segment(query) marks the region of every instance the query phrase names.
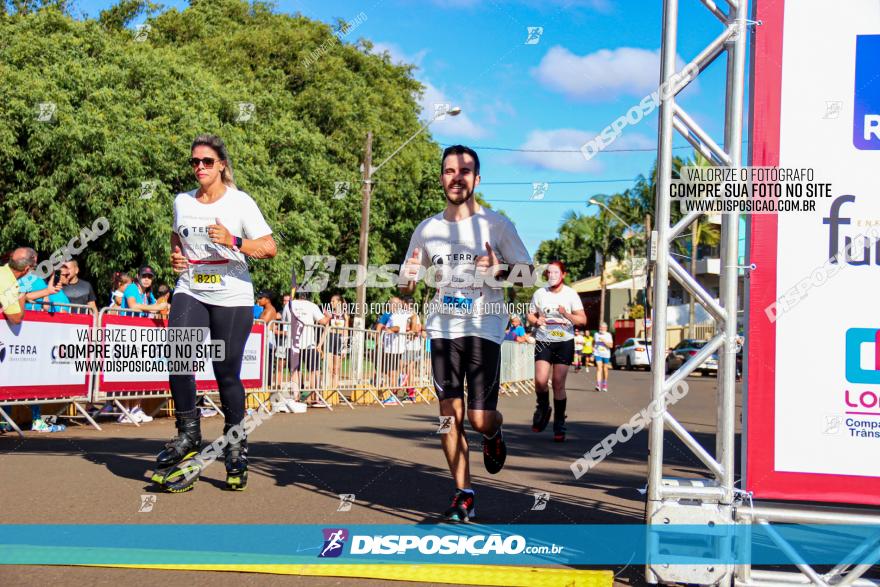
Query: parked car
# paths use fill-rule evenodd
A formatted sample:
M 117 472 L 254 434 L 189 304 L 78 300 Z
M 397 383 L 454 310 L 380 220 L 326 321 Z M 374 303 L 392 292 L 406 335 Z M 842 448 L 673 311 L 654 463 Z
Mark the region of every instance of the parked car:
M 707 340 L 685 339 L 667 353 L 665 364 L 667 374 L 677 369 L 685 362 L 695 355 L 707 344 Z M 708 359 L 695 370 L 704 375 L 717 373 L 718 367 L 718 358 L 717 353 L 713 353 Z
M 642 367 L 648 370 L 650 369 L 651 351 L 651 343 L 645 339 L 629 338 L 622 344 L 615 348 L 611 357 L 611 363 L 613 368 L 617 369 L 624 367 L 629 370 L 638 367 Z

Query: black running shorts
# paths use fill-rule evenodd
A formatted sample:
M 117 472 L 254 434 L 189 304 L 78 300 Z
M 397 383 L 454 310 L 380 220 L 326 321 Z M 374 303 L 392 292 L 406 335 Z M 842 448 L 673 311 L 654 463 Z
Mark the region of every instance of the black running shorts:
M 465 380 L 468 388 L 467 405 L 468 410 L 496 410 L 500 384 L 501 344 L 475 336 L 470 336 L 453 339 L 432 338 L 431 343 L 431 359 L 435 389 L 440 400 L 464 397 Z
M 551 364 L 568 365 L 572 364 L 574 357 L 574 339 L 566 341 L 555 342 L 537 341 L 535 347 L 535 361 L 546 361 Z

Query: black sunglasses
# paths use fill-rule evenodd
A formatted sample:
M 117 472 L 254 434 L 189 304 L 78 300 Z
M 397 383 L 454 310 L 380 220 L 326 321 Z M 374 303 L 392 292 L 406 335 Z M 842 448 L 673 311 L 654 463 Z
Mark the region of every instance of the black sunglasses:
M 206 169 L 211 169 L 215 163 L 216 159 L 211 157 L 197 158 L 194 157 L 190 159 L 190 163 L 193 168 L 197 168 L 201 162 Z

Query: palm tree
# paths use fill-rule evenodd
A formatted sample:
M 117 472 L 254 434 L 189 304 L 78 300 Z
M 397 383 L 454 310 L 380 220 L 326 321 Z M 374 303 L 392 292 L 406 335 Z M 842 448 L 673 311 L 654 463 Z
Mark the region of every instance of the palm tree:
M 696 278 L 697 251 L 700 244 L 715 246 L 720 242 L 720 233 L 716 225 L 706 222 L 702 222 L 699 216 L 692 224 L 690 254 L 690 274 Z M 694 337 L 695 315 L 695 299 L 693 295 L 689 295 L 688 334 L 688 338 Z M 694 161 L 686 163 L 688 165 L 703 168 L 711 167 L 712 163 L 696 152 Z
M 620 207 L 622 216 L 627 222 L 635 227 L 641 227 L 644 234 L 645 256 L 648 257 L 647 246 L 651 231 L 654 227 L 652 222 L 655 218 L 657 163 L 655 160 L 648 177 L 641 175 L 637 177 L 635 185 L 623 193 L 624 197 L 628 200 L 628 205 Z M 672 177 L 678 179 L 681 167 L 687 164 L 686 160 L 676 156 L 672 162 Z M 682 216 L 679 206 L 673 206 L 670 210 L 670 219 L 672 224 L 676 223 Z M 649 307 L 653 305 L 653 297 L 650 285 L 650 265 L 646 268 L 648 275 L 648 284 L 646 300 Z M 682 242 L 675 241 L 672 245 L 673 252 L 683 255 L 688 251 Z
M 585 239 L 591 249 L 600 256 L 600 322 L 605 320 L 605 306 L 607 286 L 605 274 L 608 259 L 613 257 L 622 259 L 625 247 L 623 236 L 625 226 L 608 212 L 604 206 L 599 206 L 599 212 L 597 216 L 587 217 Z M 617 194 L 611 197 L 605 196 L 597 196 L 596 199 L 607 201 L 624 196 Z

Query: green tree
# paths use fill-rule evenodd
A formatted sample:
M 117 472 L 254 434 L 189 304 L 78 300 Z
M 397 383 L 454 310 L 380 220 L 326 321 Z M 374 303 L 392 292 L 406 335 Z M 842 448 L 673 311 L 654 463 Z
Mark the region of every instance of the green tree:
M 599 257 L 600 292 L 600 320 L 606 320 L 607 266 L 608 260 L 612 258 L 623 259 L 626 248 L 624 233 L 626 226 L 617 219 L 603 206 L 599 206 L 599 211 L 596 216 L 592 216 L 587 224 L 586 240 Z M 597 196 L 596 199 L 603 201 L 608 205 L 621 195 L 616 194 L 611 196 Z
M 228 145 L 237 185 L 254 197 L 274 231 L 280 252 L 274 260 L 252 262 L 255 287 L 285 291 L 292 266 L 302 272 L 304 255 L 334 255 L 340 263 L 356 263 L 360 215 L 360 168 L 366 131 L 374 132 L 374 160 L 381 160 L 420 128 L 418 100 L 423 90 L 408 67 L 391 64 L 389 57 L 372 55 L 370 41 L 357 38 L 357 29 L 339 30 L 297 15 L 276 14 L 268 3 L 236 0 L 193 0 L 187 9 L 158 11 L 151 2 L 123 0 L 96 19 L 76 20 L 59 4 L 44 6 L 20 1 L 10 13 L 0 15 L 0 212 L 7 221 L 0 228 L 0 252 L 21 245 L 33 245 L 44 258 L 102 215 L 110 220 L 111 229 L 80 256 L 85 276 L 101 291 L 115 270 L 132 270 L 146 261 L 156 266 L 161 282 L 175 279 L 167 262 L 173 197 L 197 186 L 188 165 L 190 141 L 206 131 L 220 135 Z M 424 132 L 381 170 L 374 186 L 370 236 L 370 263 L 399 263 L 418 221 L 444 208 L 438 180 L 439 146 Z M 126 27 L 137 17 L 147 15 L 149 28 L 137 35 Z M 39 121 L 40 103 L 56 105 L 51 121 Z M 336 182 L 350 182 L 347 196 L 334 200 Z M 384 300 L 390 292 L 369 288 L 368 301 Z M 254 104 L 251 117 L 244 116 L 240 104 Z M 353 287 L 340 292 L 353 299 Z
M 570 210 L 564 217 L 556 238 L 551 240 L 542 241 L 535 255 L 537 263 L 547 263 L 554 260 L 562 260 L 566 265 L 570 278 L 574 281 L 593 275 L 596 261 L 595 249 L 588 237 L 592 221 L 590 216 L 583 215 Z

